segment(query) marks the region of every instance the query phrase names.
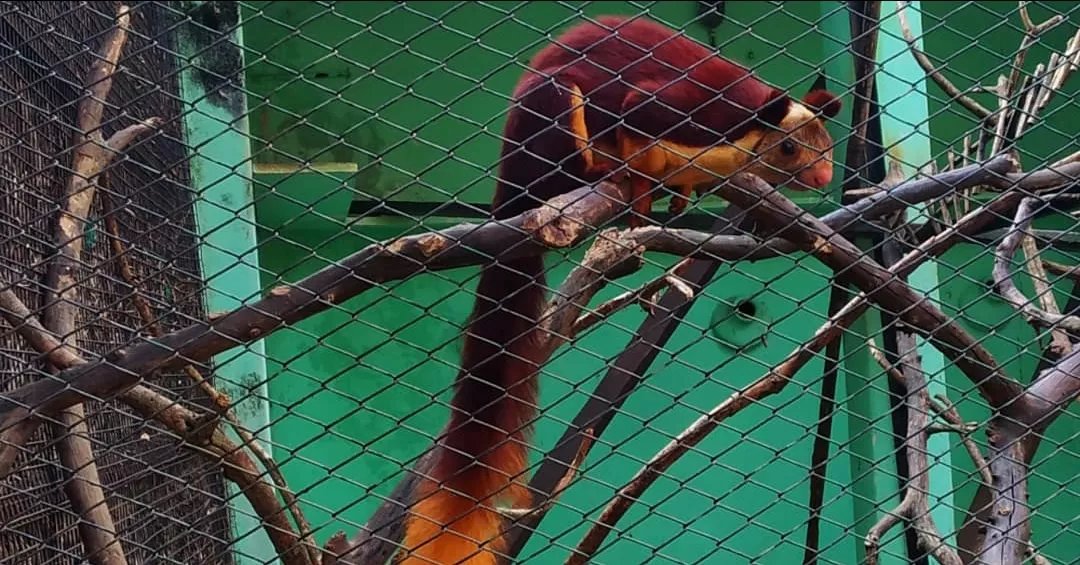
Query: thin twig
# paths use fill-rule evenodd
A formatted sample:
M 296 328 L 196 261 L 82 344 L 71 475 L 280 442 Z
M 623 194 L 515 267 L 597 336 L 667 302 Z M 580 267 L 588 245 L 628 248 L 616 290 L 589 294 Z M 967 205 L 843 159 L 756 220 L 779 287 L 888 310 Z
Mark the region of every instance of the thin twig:
M 668 272 L 636 289 L 624 292 L 581 315 L 574 323 L 573 331 L 576 336 L 630 304 L 639 303 L 648 313 L 652 313 L 655 307 L 656 297 L 662 290 L 671 287 L 678 291 L 688 298 L 693 297 L 694 291 L 673 272 Z
M 992 477 L 990 473 L 989 467 L 977 444 L 968 432 L 961 434 L 962 441 L 980 477 L 983 484 L 989 486 L 992 482 Z M 941 417 L 954 426 L 964 426 L 963 421 L 955 407 L 944 394 L 938 394 L 937 397 L 940 404 L 940 409 L 938 412 Z
M 938 401 L 928 397 L 927 402 L 930 409 L 947 422 L 950 430 L 960 435 L 961 439 L 984 483 L 989 485 L 991 480 L 987 464 L 971 434 L 976 430 L 979 426 L 965 423 L 959 415 L 955 408 L 944 395 L 937 395 Z M 896 382 L 905 386 L 905 378 L 887 359 L 882 351 L 876 347 L 872 338 L 867 340 L 867 344 L 872 356 Z
M 971 98 L 965 95 L 943 75 L 935 69 L 933 64 L 925 53 L 916 47 L 916 39 L 912 32 L 905 13 L 907 5 L 907 0 L 897 0 L 897 18 L 903 35 L 913 56 L 928 76 L 934 80 L 943 91 L 974 114 L 978 119 L 983 120 L 990 116 L 992 112 Z
M 1070 266 L 1045 259 L 1041 259 L 1041 261 L 1046 270 L 1054 273 L 1055 275 L 1076 281 L 1080 280 L 1080 265 L 1074 266 Z
M 1028 53 L 1040 36 L 1065 20 L 1064 16 L 1058 14 L 1037 25 L 1033 24 L 1027 12 L 1026 2 L 1020 1 L 1020 13 L 1025 29 L 1023 37 L 1014 57 L 1008 78 L 1001 77 L 998 87 L 999 103 L 998 116 L 995 132 L 995 137 L 992 143 L 991 154 L 996 154 L 1004 148 L 1006 133 L 1006 127 L 1016 111 L 1014 97 L 1020 90 L 1022 69 Z M 1017 134 L 1013 136 L 1013 142 L 1019 139 L 1019 134 L 1023 132 L 1023 125 L 1028 116 L 1034 117 L 1040 109 L 1037 98 L 1034 104 L 1023 115 L 1017 129 Z M 1035 78 L 1041 78 L 1037 72 Z
M 1024 252 L 1026 267 L 1032 280 L 1035 294 L 1038 298 L 1042 310 L 1053 316 L 1061 316 L 1060 311 L 1049 283 L 1036 241 L 1032 234 L 1022 231 L 1021 246 Z M 1060 357 L 1068 353 L 1072 348 L 1071 342 L 1065 330 L 1058 328 L 1051 328 L 1051 342 L 1049 350 L 1054 357 Z
M 536 512 L 546 512 L 554 505 L 577 476 L 580 468 L 588 454 L 594 440 L 592 427 L 583 431 L 583 439 L 574 458 L 568 467 L 566 472 L 553 491 L 550 497 L 541 504 L 530 508 L 512 508 L 500 509 L 500 514 L 511 520 L 520 520 Z

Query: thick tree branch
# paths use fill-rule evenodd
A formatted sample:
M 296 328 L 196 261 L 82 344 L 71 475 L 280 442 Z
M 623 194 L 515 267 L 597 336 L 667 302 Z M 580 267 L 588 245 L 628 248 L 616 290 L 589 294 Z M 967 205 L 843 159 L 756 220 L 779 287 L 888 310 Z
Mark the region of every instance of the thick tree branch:
M 221 352 L 262 337 L 276 329 L 322 311 L 380 283 L 409 277 L 422 272 L 443 270 L 481 263 L 491 258 L 505 259 L 537 254 L 547 247 L 573 246 L 590 234 L 592 227 L 621 213 L 624 197 L 617 186 L 605 183 L 561 195 L 547 204 L 508 221 L 461 225 L 442 231 L 403 238 L 389 244 L 372 245 L 298 283 L 292 288 L 279 288 L 255 304 L 188 327 L 127 350 L 119 350 L 103 360 L 58 374 L 56 378 L 26 385 L 0 398 L 0 414 L 9 419 L 9 425 L 23 420 L 21 416 L 12 417 L 11 411 L 31 406 L 48 414 L 86 398 L 112 395 L 136 383 L 143 374 L 205 361 Z M 945 174 L 904 183 L 823 217 L 829 225 L 840 228 L 859 218 L 880 216 L 963 187 L 981 183 L 1009 168 L 1009 161 L 1003 158 Z M 700 246 L 703 256 L 768 257 L 793 248 L 788 242 L 776 239 L 762 244 L 751 238 L 719 239 L 714 235 L 674 231 L 672 236 L 662 235 L 669 249 Z M 725 246 L 724 241 L 735 244 L 736 252 Z M 0 477 L 8 471 L 0 467 Z M 770 249 L 754 251 L 763 245 Z
M 999 410 L 991 420 L 989 430 L 990 455 L 988 459 L 991 480 L 988 487 L 979 489 L 971 503 L 966 531 L 980 524 L 986 531 L 974 536 L 961 536 L 961 549 L 981 565 L 1017 565 L 1033 552 L 1030 542 L 1030 511 L 1028 504 L 1027 468 L 1039 445 L 1040 434 L 1052 424 L 1068 404 L 1075 401 L 1080 394 L 1080 355 L 1075 348 L 1046 370 L 1013 402 Z M 1017 208 L 1012 226 L 997 250 L 994 269 L 995 288 L 1018 310 L 1034 321 L 1070 329 L 1075 321 L 1060 315 L 1051 315 L 1031 306 L 1012 283 L 1007 266 L 1030 223 L 1039 199 L 1025 198 Z
M 892 276 L 891 272 L 871 260 L 860 250 L 821 221 L 807 214 L 782 194 L 755 177 L 736 174 L 731 182 L 719 186 L 718 191 L 725 199 L 743 207 L 758 220 L 760 226 L 769 228 L 798 244 L 834 270 L 838 279 L 859 288 L 868 298 L 916 329 L 955 364 L 975 385 L 992 406 L 999 407 L 1016 398 L 1022 391 L 1020 385 L 1004 375 L 990 353 L 962 328 L 901 280 Z
M 990 511 L 986 521 L 986 532 L 977 562 L 983 565 L 1021 565 L 1029 548 L 1030 532 L 1027 481 L 1027 458 L 1022 438 L 1031 432 L 1028 427 L 1000 416 L 991 420 L 988 433 L 990 447 L 989 466 L 992 482 L 990 488 L 991 498 Z
M 278 287 L 257 302 L 126 349 L 114 351 L 104 359 L 63 371 L 52 378 L 25 385 L 0 397 L 0 415 L 6 418 L 16 409 L 29 407 L 50 414 L 86 399 L 110 397 L 137 384 L 142 375 L 205 362 L 218 353 L 261 338 L 282 327 L 328 309 L 383 282 L 405 278 L 427 271 L 440 271 L 483 262 L 494 256 L 503 259 L 536 254 L 546 247 L 558 248 L 575 245 L 593 232 L 594 226 L 625 210 L 622 188 L 606 183 L 570 192 L 511 220 L 474 225 L 465 224 L 437 232 L 401 238 L 387 244 L 372 245 L 294 285 Z

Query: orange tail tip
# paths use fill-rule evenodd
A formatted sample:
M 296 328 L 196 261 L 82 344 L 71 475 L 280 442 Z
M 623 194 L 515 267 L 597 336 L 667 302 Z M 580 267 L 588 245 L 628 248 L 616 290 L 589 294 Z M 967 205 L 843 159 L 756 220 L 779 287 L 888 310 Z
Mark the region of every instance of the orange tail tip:
M 494 512 L 477 506 L 468 498 L 442 490 L 414 505 L 406 534 L 406 554 L 396 565 L 497 565 L 497 554 L 502 551 L 501 518 Z M 449 521 L 447 528 L 441 525 Z

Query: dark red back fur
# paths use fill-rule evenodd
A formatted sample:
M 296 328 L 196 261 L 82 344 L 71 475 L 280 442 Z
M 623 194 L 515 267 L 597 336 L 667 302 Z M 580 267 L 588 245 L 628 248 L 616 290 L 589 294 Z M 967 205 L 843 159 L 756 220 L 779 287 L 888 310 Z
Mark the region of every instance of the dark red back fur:
M 744 67 L 720 57 L 703 45 L 648 19 L 604 16 L 574 27 L 538 53 L 532 60 L 530 67 L 540 73 L 557 76 L 560 82 L 577 84 L 589 101 L 588 126 L 593 135 L 613 135 L 613 127 L 621 118 L 650 138 L 663 138 L 697 146 L 707 146 L 723 138 L 735 139 L 764 122 L 775 126 L 786 114 L 790 101 L 787 95 L 758 79 Z M 622 106 L 628 92 L 635 90 L 630 84 L 655 94 L 658 102 L 644 103 L 641 111 L 622 116 Z

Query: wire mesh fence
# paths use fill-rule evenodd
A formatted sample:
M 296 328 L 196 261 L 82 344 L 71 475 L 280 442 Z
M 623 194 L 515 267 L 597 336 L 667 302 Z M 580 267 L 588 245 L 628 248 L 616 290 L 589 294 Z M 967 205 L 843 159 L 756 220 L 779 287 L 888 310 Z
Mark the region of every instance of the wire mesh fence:
M 1080 563 L 1077 472 L 1080 315 L 1076 184 L 1080 171 L 1075 72 L 1080 63 L 1080 14 L 1072 2 L 0 2 L 0 300 L 3 385 L 0 389 L 0 563 L 464 564 L 527 563 Z

